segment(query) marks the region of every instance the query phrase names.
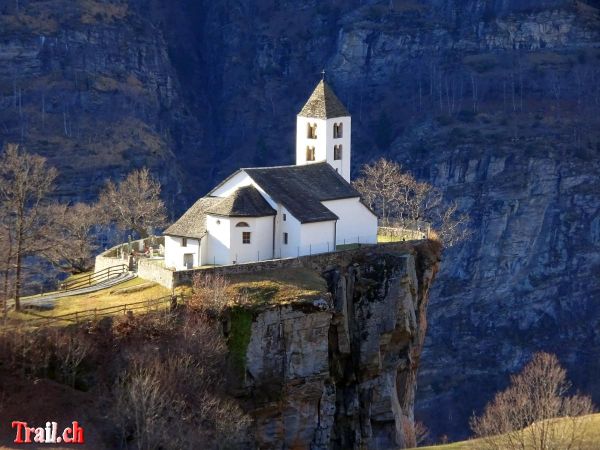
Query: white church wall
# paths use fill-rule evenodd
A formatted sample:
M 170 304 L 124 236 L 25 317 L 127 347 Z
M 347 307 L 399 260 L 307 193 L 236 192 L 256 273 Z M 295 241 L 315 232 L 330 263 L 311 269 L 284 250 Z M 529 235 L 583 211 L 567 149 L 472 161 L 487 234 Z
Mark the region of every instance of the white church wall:
M 246 186 L 254 184 L 252 179 L 244 171 L 240 171 L 234 175 L 229 179 L 225 181 L 223 185 L 213 190 L 211 193 L 212 196 L 221 197 L 226 197 L 233 193 L 237 188 Z
M 296 142 L 296 165 L 304 165 L 308 163 L 320 162 L 326 160 L 326 145 L 327 127 L 326 120 L 320 119 L 297 116 L 297 125 L 296 129 L 297 133 Z M 315 161 L 307 161 L 306 156 L 306 150 L 308 146 L 315 147 Z M 317 124 L 316 133 L 317 139 L 308 138 L 308 124 Z
M 276 220 L 276 248 L 275 255 L 282 258 L 298 256 L 298 249 L 301 244 L 300 238 L 301 228 L 301 224 L 285 207 L 280 206 Z M 288 241 L 285 245 L 284 238 L 284 233 L 288 233 Z M 285 220 L 283 220 L 283 216 L 285 213 Z
M 358 198 L 323 201 L 322 204 L 339 217 L 336 227 L 336 244 L 355 243 L 359 241 L 362 243 L 377 243 L 377 217 L 364 205 L 360 202 Z
M 339 117 L 326 120 L 326 143 L 327 147 L 326 151 L 327 157 L 327 162 L 341 175 L 350 183 L 351 140 L 351 117 Z M 334 138 L 334 124 L 339 124 L 342 123 L 342 138 Z M 342 145 L 342 158 L 339 160 L 335 160 L 334 156 L 334 147 L 337 145 Z
M 200 244 L 197 239 L 187 238 L 187 244 L 184 248 L 182 245 L 182 238 L 173 236 L 165 236 L 165 267 L 170 268 L 174 268 L 177 270 L 182 270 L 186 269 L 184 262 L 184 254 L 193 254 L 193 266 L 196 267 L 200 265 Z
M 255 187 L 270 205 L 272 207 L 277 211 L 277 204 L 245 171 L 241 171 L 228 180 L 221 186 L 213 191 L 211 195 L 218 197 L 226 197 L 233 193 L 238 188 L 251 185 Z
M 208 243 L 209 239 L 208 235 L 205 235 L 200 242 L 200 255 L 199 266 L 210 264 L 208 260 L 208 249 L 209 245 Z
M 273 259 L 273 216 L 250 218 L 231 218 L 230 225 L 230 263 L 241 263 L 260 260 Z M 250 244 L 244 244 L 243 242 L 243 232 L 250 232 Z M 237 224 L 243 222 L 249 225 L 248 227 L 238 227 Z
M 317 222 L 301 224 L 300 237 L 300 255 L 316 254 L 334 250 L 335 221 L 326 221 L 322 222 Z
M 230 253 L 230 232 L 231 228 L 229 218 L 209 215 L 207 215 L 206 219 L 208 243 L 206 264 L 231 264 Z

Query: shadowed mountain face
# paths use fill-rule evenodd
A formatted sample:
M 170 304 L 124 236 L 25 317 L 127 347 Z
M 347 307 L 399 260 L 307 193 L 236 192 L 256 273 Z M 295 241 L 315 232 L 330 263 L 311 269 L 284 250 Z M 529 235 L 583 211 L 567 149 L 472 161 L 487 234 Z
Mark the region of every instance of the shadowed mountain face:
M 433 436 L 465 437 L 468 417 L 508 383 L 508 374 L 520 368 L 536 349 L 557 352 L 578 389 L 592 394 L 600 404 L 600 383 L 591 375 L 600 371 L 600 178 L 600 19 L 597 1 L 546 0 L 364 1 L 300 2 L 280 0 L 163 2 L 76 0 L 21 1 L 0 3 L 0 141 L 25 143 L 29 150 L 44 154 L 62 173 L 59 197 L 92 200 L 106 177 L 122 175 L 134 167 L 149 166 L 161 177 L 169 207 L 175 216 L 237 167 L 293 163 L 295 117 L 325 68 L 327 79 L 353 116 L 353 168 L 380 155 L 398 160 L 419 178 L 439 186 L 473 217 L 474 236 L 468 243 L 448 251 L 431 299 L 429 332 L 422 361 L 416 416 L 431 428 Z

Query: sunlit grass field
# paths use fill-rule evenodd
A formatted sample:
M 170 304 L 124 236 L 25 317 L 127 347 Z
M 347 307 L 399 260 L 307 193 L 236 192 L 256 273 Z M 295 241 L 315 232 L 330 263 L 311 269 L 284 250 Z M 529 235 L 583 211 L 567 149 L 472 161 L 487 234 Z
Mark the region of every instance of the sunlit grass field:
M 582 446 L 577 448 L 581 450 L 595 450 L 600 449 L 600 414 L 594 414 L 583 417 L 582 416 L 584 433 L 582 444 Z M 419 447 L 419 449 L 438 450 L 479 450 L 485 448 L 481 439 L 474 439 L 472 440 L 457 442 L 449 444 L 425 447 Z M 560 421 L 570 419 L 557 419 Z

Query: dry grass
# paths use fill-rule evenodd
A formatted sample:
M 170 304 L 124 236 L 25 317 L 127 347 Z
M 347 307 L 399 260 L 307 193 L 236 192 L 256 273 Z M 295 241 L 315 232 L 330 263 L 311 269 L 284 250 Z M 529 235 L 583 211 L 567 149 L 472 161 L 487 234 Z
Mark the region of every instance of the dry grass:
M 600 445 L 600 414 L 591 414 L 581 418 L 584 428 L 584 434 L 583 443 L 580 449 L 583 450 L 590 450 L 597 449 Z M 472 440 L 464 441 L 443 445 L 424 447 L 420 447 L 420 449 L 439 450 L 477 450 L 483 448 L 483 439 L 474 439 Z M 558 422 L 567 421 L 570 419 L 566 418 L 564 419 L 556 419 Z
M 162 286 L 155 283 L 149 283 L 145 280 L 139 278 L 135 278 L 124 283 L 92 293 L 62 298 L 55 301 L 52 309 L 43 311 L 35 314 L 49 317 L 53 317 L 96 308 L 104 308 L 160 298 L 170 294 L 170 290 Z M 37 318 L 28 314 L 11 312 L 10 317 L 12 320 L 25 321 Z M 140 289 L 129 289 L 136 287 Z
M 251 305 L 259 305 L 269 303 L 285 304 L 295 301 L 316 298 L 328 290 L 325 281 L 316 271 L 303 268 L 297 268 L 291 269 L 287 268 L 252 274 L 237 274 L 226 276 L 230 284 L 228 290 L 232 298 L 238 298 L 242 296 L 246 296 Z

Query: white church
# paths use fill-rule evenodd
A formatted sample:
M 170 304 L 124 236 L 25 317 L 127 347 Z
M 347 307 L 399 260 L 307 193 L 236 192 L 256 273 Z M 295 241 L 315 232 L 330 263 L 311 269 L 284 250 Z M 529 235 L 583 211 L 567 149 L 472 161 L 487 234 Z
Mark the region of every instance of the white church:
M 291 257 L 334 251 L 336 247 L 344 244 L 377 242 L 377 216 L 361 200 L 358 192 L 350 185 L 351 131 L 351 116 L 328 84 L 321 80 L 297 117 L 296 150 L 296 164 L 289 166 L 239 169 L 194 204 L 172 225 L 165 230 L 165 265 L 178 271 L 211 264 L 224 265 Z

